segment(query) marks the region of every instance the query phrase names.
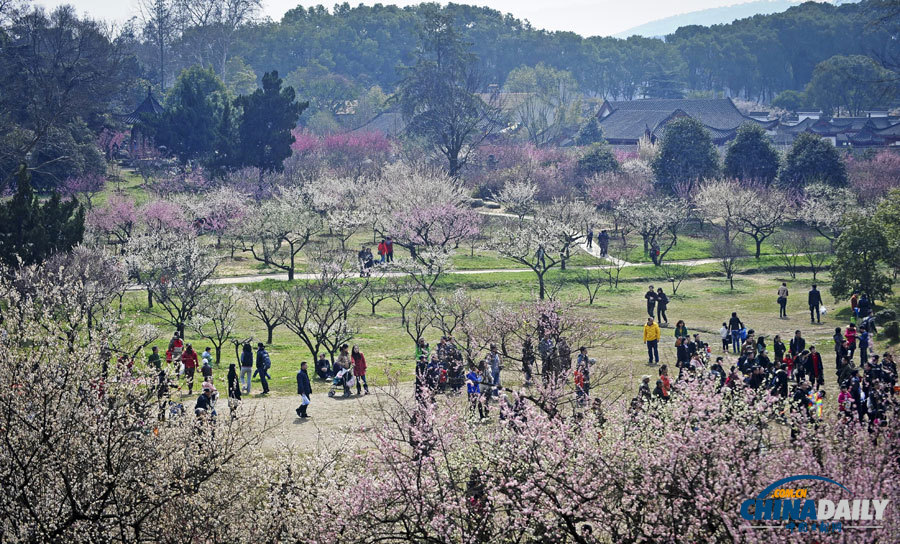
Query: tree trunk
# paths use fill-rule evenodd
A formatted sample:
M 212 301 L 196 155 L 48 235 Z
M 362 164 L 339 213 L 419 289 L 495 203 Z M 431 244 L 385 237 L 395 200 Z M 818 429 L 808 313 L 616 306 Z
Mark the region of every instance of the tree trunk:
M 221 359 L 221 346 L 216 344 L 215 349 L 215 365 L 218 367 L 220 363 Z
M 271 345 L 273 341 L 273 331 L 276 325 L 272 325 L 266 324 L 267 330 L 267 345 Z
M 538 273 L 539 289 L 539 300 L 544 300 L 545 298 L 545 285 L 544 280 L 543 273 Z
M 290 258 L 290 266 L 288 270 L 288 281 L 293 281 L 294 279 L 295 263 L 295 255 L 292 250 Z
M 755 257 L 756 259 L 760 259 L 761 255 L 761 247 L 762 239 L 755 239 L 756 247 Z
M 153 297 L 152 290 L 148 289 L 147 290 L 147 299 L 148 309 L 152 309 L 153 307 Z

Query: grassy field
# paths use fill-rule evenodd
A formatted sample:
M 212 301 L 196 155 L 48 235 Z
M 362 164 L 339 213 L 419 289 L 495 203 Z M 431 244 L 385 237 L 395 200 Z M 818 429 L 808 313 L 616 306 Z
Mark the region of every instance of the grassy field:
M 745 323 L 770 339 L 777 333 L 789 338 L 795 329 L 801 329 L 809 344 L 821 344 L 830 378 L 833 364 L 827 356 L 831 351 L 831 336 L 834 326 L 846 326 L 846 301 L 835 302 L 826 294 L 826 302 L 830 310 L 821 325 L 810 325 L 804 297 L 812 278 L 805 275 L 793 281 L 778 274 L 752 274 L 739 277 L 732 291 L 724 278 L 715 276 L 693 278 L 684 282 L 669 306 L 669 327 L 664 329 L 660 350 L 663 363 L 674 363 L 673 328 L 677 319 L 684 319 L 691 333 L 698 332 L 719 353 L 719 326 L 735 310 Z M 641 374 L 656 372 L 646 365 L 646 351 L 641 339 L 642 326 L 646 318 L 645 302 L 642 296 L 650 277 L 640 275 L 653 267 L 636 267 L 627 270 L 629 277 L 616 291 L 603 288 L 592 306 L 587 304 L 582 287 L 571 281 L 576 271 L 556 276 L 564 282 L 558 296 L 566 300 L 582 300 L 575 311 L 582 312 L 603 332 L 614 336 L 603 348 L 594 351 L 593 355 L 610 366 L 617 376 L 614 388 L 626 394 L 636 391 Z M 389 373 L 407 381 L 413 379 L 414 343 L 400 324 L 400 312 L 396 304 L 389 301 L 380 304 L 373 316 L 364 301 L 354 309 L 350 321 L 360 330 L 353 341 L 367 356 L 370 380 L 384 384 Z M 443 292 L 462 287 L 487 306 L 494 301 L 523 301 L 532 298 L 535 285 L 534 276 L 526 271 L 449 276 L 440 284 Z M 273 391 L 290 394 L 295 391 L 295 375 L 301 360 L 311 361 L 310 356 L 297 337 L 283 327 L 278 327 L 268 348 L 273 362 L 271 387 Z M 167 334 L 171 328 L 146 311 L 144 295 L 133 292 L 126 296 L 127 311 L 139 321 L 156 323 Z M 238 318 L 236 336 L 265 340 L 265 328 L 245 311 Z M 781 281 L 787 281 L 792 293 L 788 307 L 790 319 L 778 320 L 775 292 Z M 233 349 L 229 345 L 223 356 L 223 363 L 216 371 L 217 380 L 223 380 L 227 363 L 235 361 Z M 207 342 L 189 332 L 186 339 L 202 352 Z M 281 288 L 284 282 L 268 281 L 244 288 Z M 440 334 L 436 329 L 425 334 L 429 342 L 434 343 Z M 328 385 L 315 379 L 314 390 L 323 392 Z M 823 293 L 827 293 L 827 277 L 818 282 Z M 836 392 L 833 378 L 826 386 Z M 168 336 L 157 342 L 164 349 Z M 260 391 L 258 383 L 254 382 L 254 395 Z

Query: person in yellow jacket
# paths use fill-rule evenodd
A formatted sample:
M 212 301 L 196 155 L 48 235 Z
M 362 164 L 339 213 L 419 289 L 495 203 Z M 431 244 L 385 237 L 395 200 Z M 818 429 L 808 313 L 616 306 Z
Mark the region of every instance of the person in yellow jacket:
M 648 365 L 659 364 L 659 360 L 658 343 L 661 336 L 661 332 L 658 324 L 654 322 L 654 318 L 648 318 L 646 325 L 643 328 L 643 340 L 647 347 L 648 353 Z

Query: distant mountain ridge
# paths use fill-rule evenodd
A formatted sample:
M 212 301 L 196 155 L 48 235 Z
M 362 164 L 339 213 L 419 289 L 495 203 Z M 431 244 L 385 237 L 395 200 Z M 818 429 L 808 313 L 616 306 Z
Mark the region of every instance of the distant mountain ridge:
M 695 25 L 707 26 L 730 23 L 735 20 L 759 15 L 763 15 L 782 12 L 793 6 L 801 4 L 802 0 L 755 0 L 755 1 L 695 11 L 655 20 L 613 35 L 618 38 L 626 38 L 633 35 L 638 35 L 648 37 L 663 37 L 674 32 L 680 27 Z M 848 3 L 839 0 L 828 2 L 834 4 Z

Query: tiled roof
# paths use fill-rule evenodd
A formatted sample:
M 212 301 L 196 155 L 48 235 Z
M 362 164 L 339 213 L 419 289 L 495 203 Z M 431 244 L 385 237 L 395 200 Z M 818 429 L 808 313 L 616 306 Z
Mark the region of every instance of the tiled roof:
M 356 133 L 378 132 L 391 137 L 399 136 L 405 129 L 406 124 L 400 112 L 387 111 L 380 113 L 364 124 L 349 132 Z
M 151 89 L 148 87 L 148 93 L 146 97 L 132 113 L 121 116 L 121 119 L 126 123 L 133 124 L 138 122 L 145 114 L 160 115 L 164 110 L 163 106 L 153 97 Z
M 730 99 L 646 99 L 629 101 L 610 101 L 600 111 L 612 111 L 600 120 L 604 138 L 611 142 L 637 141 L 647 131 L 659 137 L 666 122 L 677 113 L 697 119 L 710 131 L 714 141 L 721 143 L 733 137 L 737 128 L 742 124 L 749 122 L 758 124 L 766 128 L 771 128 L 777 125 L 777 121 L 758 121 L 741 113 Z

